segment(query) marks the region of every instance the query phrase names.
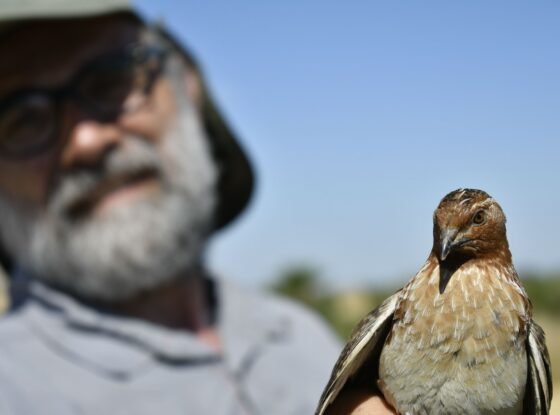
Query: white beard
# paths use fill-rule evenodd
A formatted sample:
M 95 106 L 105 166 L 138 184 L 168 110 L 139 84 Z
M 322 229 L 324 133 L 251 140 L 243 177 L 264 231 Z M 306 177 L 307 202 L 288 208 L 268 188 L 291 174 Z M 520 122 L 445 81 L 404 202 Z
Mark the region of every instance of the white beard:
M 169 127 L 158 151 L 147 139 L 131 136 L 123 139 L 123 145 L 108 155 L 98 171 L 83 171 L 63 175 L 55 186 L 46 209 L 23 207 L 0 196 L 0 236 L 3 245 L 19 267 L 39 279 L 84 298 L 107 301 L 124 300 L 176 278 L 182 273 L 199 264 L 205 241 L 211 228 L 216 196 L 217 169 L 212 159 L 205 134 L 195 111 L 190 103 L 178 97 L 178 111 L 175 122 Z M 160 188 L 159 192 L 111 207 L 102 214 L 90 214 L 79 220 L 72 220 L 68 214 L 69 203 L 87 194 L 100 181 L 119 174 L 142 171 L 142 169 L 156 170 Z

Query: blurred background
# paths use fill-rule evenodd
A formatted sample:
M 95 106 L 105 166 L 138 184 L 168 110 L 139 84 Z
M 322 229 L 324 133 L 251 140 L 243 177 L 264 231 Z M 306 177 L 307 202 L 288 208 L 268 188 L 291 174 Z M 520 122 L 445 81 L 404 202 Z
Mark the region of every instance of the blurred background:
M 560 414 L 560 191 L 560 47 L 559 3 L 551 1 L 530 2 L 518 1 L 361 1 L 341 2 L 317 0 L 271 2 L 247 1 L 142 0 L 137 2 L 149 20 L 162 20 L 200 58 L 215 95 L 254 160 L 259 180 L 257 194 L 246 216 L 216 238 L 208 258 L 217 273 L 253 287 L 267 287 L 316 308 L 344 339 L 360 317 L 408 280 L 424 262 L 432 245 L 432 213 L 443 195 L 459 187 L 483 188 L 498 200 L 508 216 L 508 235 L 515 264 L 535 305 L 537 321 L 545 327 L 558 390 L 553 413 Z

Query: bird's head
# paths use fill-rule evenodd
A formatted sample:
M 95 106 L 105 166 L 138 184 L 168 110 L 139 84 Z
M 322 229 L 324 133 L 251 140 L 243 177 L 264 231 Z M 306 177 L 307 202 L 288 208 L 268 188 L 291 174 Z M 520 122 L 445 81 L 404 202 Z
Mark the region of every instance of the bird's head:
M 445 196 L 442 200 L 434 213 L 434 252 L 441 263 L 448 261 L 457 262 L 463 262 L 469 259 L 504 254 L 509 255 L 506 233 L 506 218 L 499 204 L 489 195 L 484 191 L 472 189 L 458 189 Z

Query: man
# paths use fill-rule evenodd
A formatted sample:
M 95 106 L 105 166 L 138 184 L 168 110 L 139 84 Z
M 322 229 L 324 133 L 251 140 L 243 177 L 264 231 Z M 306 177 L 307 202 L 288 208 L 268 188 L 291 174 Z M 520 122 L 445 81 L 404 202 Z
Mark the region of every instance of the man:
M 279 414 L 312 414 L 339 349 L 338 343 L 318 319 L 288 301 L 250 293 L 208 275 L 203 258 L 208 239 L 242 212 L 252 192 L 252 174 L 248 161 L 210 99 L 198 69 L 191 57 L 165 31 L 148 27 L 123 0 L 3 1 L 0 6 L 0 233 L 3 262 L 12 282 L 12 308 L 0 323 L 0 414 Z

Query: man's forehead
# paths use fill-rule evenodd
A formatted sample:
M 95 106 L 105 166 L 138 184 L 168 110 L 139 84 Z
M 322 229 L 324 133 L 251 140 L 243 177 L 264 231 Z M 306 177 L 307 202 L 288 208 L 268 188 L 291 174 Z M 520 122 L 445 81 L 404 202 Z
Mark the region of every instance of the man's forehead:
M 123 14 L 91 18 L 70 20 L 49 20 L 23 23 L 0 37 L 0 98 L 15 90 L 32 86 L 53 86 L 64 82 L 76 72 L 82 65 L 98 56 L 134 42 L 139 38 L 142 24 L 133 18 Z

